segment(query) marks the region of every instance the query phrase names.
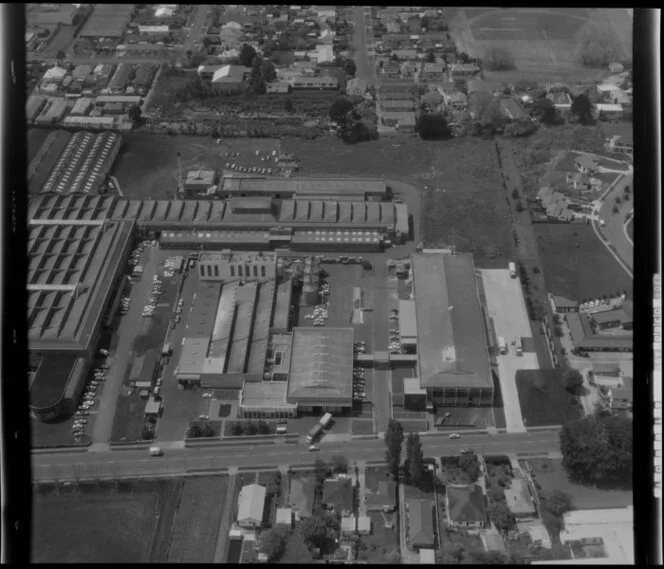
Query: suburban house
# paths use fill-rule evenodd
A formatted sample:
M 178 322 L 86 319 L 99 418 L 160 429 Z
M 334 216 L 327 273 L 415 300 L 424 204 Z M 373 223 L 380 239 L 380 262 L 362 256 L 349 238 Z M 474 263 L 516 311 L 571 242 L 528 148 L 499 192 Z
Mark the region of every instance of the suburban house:
M 291 529 L 293 525 L 293 512 L 291 508 L 277 508 L 276 513 L 276 527 L 281 527 Z
M 301 72 L 302 75 L 308 77 L 312 77 L 316 75 L 317 67 L 315 62 L 309 61 L 295 61 L 291 67 Z
M 290 84 L 287 82 L 277 81 L 265 83 L 266 93 L 276 93 L 287 94 L 290 89 Z
M 380 71 L 382 76 L 385 78 L 392 78 L 399 79 L 401 76 L 401 68 L 400 64 L 396 61 L 387 61 L 383 66 Z
M 560 92 L 552 92 L 548 93 L 546 97 L 551 101 L 556 109 L 565 110 L 571 109 L 572 101 L 570 95 L 566 92 L 562 91 Z
M 626 330 L 632 329 L 633 325 L 633 319 L 631 314 L 624 308 L 620 308 L 612 310 L 594 313 L 591 317 L 592 320 L 599 330 L 606 330 L 620 327 Z
M 573 344 L 578 349 L 586 351 L 620 351 L 631 352 L 633 349 L 633 339 L 632 334 L 619 334 L 603 335 L 595 334 L 590 324 L 589 318 L 587 315 L 576 312 L 566 313 L 565 317 L 569 327 Z
M 375 485 L 369 483 L 369 479 L 367 479 L 365 498 L 365 506 L 367 511 L 381 511 L 388 512 L 393 511 L 396 507 L 396 486 L 395 482 L 387 480 L 381 480 Z
M 334 77 L 301 77 L 293 79 L 293 89 L 303 90 L 306 89 L 336 89 L 338 86 L 338 80 Z
M 610 388 L 609 394 L 610 402 L 610 406 L 612 410 L 632 410 L 633 400 L 633 379 L 630 377 L 624 377 L 618 385 L 618 386 Z
M 406 506 L 407 514 L 407 543 L 411 549 L 432 548 L 435 546 L 434 522 L 434 504 L 432 500 L 424 499 L 407 500 Z
M 518 100 L 512 97 L 500 99 L 501 110 L 506 117 L 511 120 L 517 120 L 528 119 L 529 115 L 521 105 Z
M 566 178 L 567 183 L 571 185 L 574 190 L 597 189 L 601 188 L 603 182 L 599 179 L 591 176 L 583 172 L 578 172 L 574 173 L 568 172 Z
M 408 78 L 413 78 L 419 71 L 421 66 L 420 62 L 412 60 L 402 62 L 400 69 L 401 74 L 401 78 L 405 79 Z
M 232 65 L 224 65 L 215 71 L 211 80 L 213 84 L 239 84 L 246 80 L 246 79 L 251 73 L 251 68 L 242 66 Z
M 415 132 L 416 118 L 414 112 L 391 111 L 387 111 L 382 114 L 382 123 L 386 126 L 396 127 L 400 132 Z
M 455 63 L 450 66 L 450 76 L 454 81 L 454 79 L 471 77 L 479 74 L 480 70 L 478 66 L 474 63 Z
M 392 33 L 397 34 L 401 32 L 401 24 L 400 22 L 395 20 L 390 20 L 392 21 L 387 22 L 386 29 L 388 33 Z
M 238 503 L 238 513 L 237 522 L 240 527 L 254 529 L 261 526 L 263 518 L 266 495 L 266 487 L 256 484 L 252 484 L 243 487 L 239 494 Z
M 577 169 L 581 172 L 586 173 L 591 175 L 597 173 L 599 168 L 599 164 L 597 160 L 587 155 L 583 154 L 576 157 L 574 162 Z
M 368 83 L 365 79 L 353 78 L 347 82 L 346 93 L 350 96 L 364 96 L 368 88 Z
M 448 523 L 453 526 L 467 528 L 481 528 L 487 523 L 487 515 L 485 499 L 482 488 L 476 484 L 469 485 L 448 485 L 445 498 Z
M 503 94 L 506 88 L 506 84 L 502 82 L 492 82 L 486 81 L 482 79 L 474 79 L 469 81 L 467 85 L 468 93 L 471 94 L 484 91 L 489 93 L 493 95 L 498 95 Z
M 544 186 L 539 189 L 536 199 L 542 206 L 546 208 L 552 197 L 554 192 L 553 188 L 549 186 Z
M 309 517 L 313 514 L 313 509 L 315 490 L 315 482 L 313 478 L 293 478 L 290 485 L 289 505 L 295 513 L 296 519 L 301 519 Z
M 620 365 L 615 362 L 593 362 L 591 371 L 593 380 L 597 385 L 604 385 L 609 387 L 616 386 L 621 382 L 622 375 Z
M 554 220 L 567 222 L 572 220 L 574 216 L 573 212 L 569 209 L 569 199 L 561 193 L 554 191 L 547 205 L 542 204 L 546 209 L 546 215 L 549 219 Z
M 354 496 L 351 478 L 344 478 L 342 479 L 329 479 L 324 481 L 322 505 L 326 508 L 342 514 L 342 516 L 351 514 L 353 511 L 353 498 Z
M 486 551 L 497 551 L 506 555 L 507 551 L 503 537 L 498 533 L 489 532 L 485 532 L 480 535 L 481 540 Z
M 617 62 L 615 62 L 609 64 L 609 71 L 614 74 L 618 74 L 623 72 L 624 71 L 624 67 L 621 63 Z
M 570 312 L 574 312 L 578 311 L 578 302 L 573 300 L 568 299 L 564 297 L 556 295 L 552 295 L 551 299 L 555 308 L 555 311 L 561 313 Z
M 354 515 L 350 515 L 341 519 L 341 532 L 342 536 L 347 536 L 351 535 L 355 533 L 357 528 L 357 520 Z
M 513 479 L 510 487 L 504 490 L 507 506 L 517 519 L 532 518 L 536 517 L 537 511 L 533 497 L 529 486 L 525 480 L 518 478 Z
M 229 62 L 240 56 L 239 55 L 239 50 L 236 48 L 232 48 L 230 49 L 226 49 L 217 55 L 220 62 Z
M 413 60 L 417 59 L 417 50 L 413 49 L 397 49 L 392 52 L 392 55 L 396 57 L 399 61 L 404 61 Z
M 618 152 L 630 153 L 633 152 L 633 135 L 631 132 L 625 135 L 615 135 L 607 139 L 606 145 L 608 149 Z
M 420 75 L 420 80 L 429 82 L 438 81 L 444 81 L 446 77 L 445 74 L 445 63 L 425 63 L 423 67 L 422 71 Z
M 385 100 L 381 98 L 380 102 L 380 106 L 383 111 L 388 112 L 411 112 L 416 109 L 416 105 L 414 99 L 389 100 Z
M 468 108 L 468 96 L 464 93 L 454 88 L 439 87 L 437 91 L 442 95 L 445 107 L 450 109 L 461 110 Z
M 367 535 L 371 534 L 371 518 L 367 516 L 359 516 L 357 519 L 357 530 L 358 534 L 363 535 Z
M 421 98 L 421 102 L 427 106 L 433 109 L 438 109 L 438 107 L 444 106 L 444 99 L 442 95 L 437 91 L 432 91 L 426 94 Z
M 597 103 L 595 106 L 596 112 L 599 117 L 602 114 L 609 119 L 617 119 L 622 117 L 624 113 L 624 109 L 622 104 L 610 103 Z

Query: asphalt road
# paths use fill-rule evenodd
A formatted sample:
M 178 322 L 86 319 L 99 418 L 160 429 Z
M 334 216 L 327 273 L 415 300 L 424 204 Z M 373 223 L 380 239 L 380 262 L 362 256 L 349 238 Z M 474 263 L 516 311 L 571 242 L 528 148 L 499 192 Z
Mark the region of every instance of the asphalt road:
M 375 63 L 373 57 L 368 54 L 369 43 L 371 35 L 370 19 L 365 16 L 370 15 L 370 7 L 364 6 L 354 6 L 352 15 L 355 26 L 353 33 L 352 41 L 355 48 L 356 77 L 367 80 L 370 85 L 375 85 L 376 81 Z M 366 29 L 369 25 L 369 30 Z
M 194 9 L 195 13 L 190 20 L 189 30 L 189 37 L 184 39 L 182 52 L 186 53 L 189 50 L 196 51 L 197 46 L 193 45 L 204 35 L 205 29 L 205 22 L 211 6 L 205 5 L 197 5 Z
M 36 453 L 32 455 L 32 480 L 44 481 L 56 479 L 64 480 L 88 477 L 115 478 L 145 476 L 175 476 L 194 471 L 213 471 L 228 468 L 257 468 L 284 465 L 311 465 L 317 457 L 329 461 L 333 455 L 342 453 L 349 461 L 384 461 L 385 443 L 379 439 L 360 440 L 321 442 L 319 453 L 308 452 L 307 447 L 287 444 L 279 445 L 248 445 L 240 447 L 222 446 L 210 448 L 165 448 L 163 457 L 149 457 L 147 449 L 137 450 L 70 452 L 48 454 Z M 559 453 L 558 431 L 552 430 L 509 434 L 464 434 L 458 439 L 450 439 L 444 435 L 422 437 L 423 450 L 427 458 L 458 453 L 461 448 L 469 447 L 482 454 L 537 453 Z
M 618 213 L 613 213 L 612 211 L 615 204 L 614 199 L 619 196 L 623 196 L 625 187 L 629 186 L 633 194 L 634 190 L 633 181 L 633 173 L 623 177 L 616 183 L 603 200 L 599 213 L 599 218 L 604 220 L 606 224 L 601 230 L 602 233 L 615 248 L 616 252 L 628 270 L 628 274 L 632 275 L 634 258 L 633 245 L 629 240 L 625 233 L 624 228 L 625 221 L 628 215 L 634 208 L 632 199 L 617 204 L 619 209 Z

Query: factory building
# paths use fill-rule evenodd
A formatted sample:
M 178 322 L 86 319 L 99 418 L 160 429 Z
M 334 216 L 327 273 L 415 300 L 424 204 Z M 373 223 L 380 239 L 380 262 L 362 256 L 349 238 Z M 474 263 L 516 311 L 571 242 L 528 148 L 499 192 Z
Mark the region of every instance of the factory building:
M 430 410 L 437 406 L 492 406 L 494 394 L 487 340 L 472 256 L 464 253 L 444 252 L 414 254 L 412 259 L 413 275 L 413 287 L 417 333 L 417 352 L 420 386 L 426 390 L 427 406 Z
M 368 200 L 383 201 L 390 197 L 391 191 L 384 179 L 373 179 L 369 178 L 355 179 L 311 178 L 225 178 L 221 194 L 230 197 L 256 197 L 267 196 L 276 199 L 298 199 L 309 200 L 362 201 Z
M 83 391 L 87 372 L 109 310 L 116 306 L 115 297 L 120 294 L 122 274 L 131 250 L 134 222 L 126 220 L 95 221 L 90 219 L 90 211 L 104 206 L 112 197 L 96 196 L 88 202 L 90 210 L 84 209 L 79 198 L 65 198 L 61 196 L 49 196 L 55 200 L 74 199 L 72 207 L 77 213 L 76 221 L 52 219 L 47 221 L 36 219 L 39 208 L 29 207 L 28 236 L 28 345 L 30 357 L 30 410 L 38 419 L 47 420 L 73 413 Z
M 207 169 L 201 169 L 198 168 L 189 170 L 184 181 L 183 188 L 183 196 L 188 199 L 199 197 L 203 197 L 210 194 L 210 190 L 217 190 L 216 184 L 218 177 L 215 170 Z

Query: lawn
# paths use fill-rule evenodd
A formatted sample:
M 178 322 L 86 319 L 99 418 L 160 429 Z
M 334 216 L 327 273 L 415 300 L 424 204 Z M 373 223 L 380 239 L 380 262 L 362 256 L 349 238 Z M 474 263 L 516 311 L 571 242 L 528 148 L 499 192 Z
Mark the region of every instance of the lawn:
M 372 522 L 372 530 L 370 535 L 361 536 L 361 543 L 360 550 L 358 554 L 358 560 L 367 562 L 373 564 L 391 564 L 398 563 L 400 556 L 398 528 L 396 523 L 390 528 L 385 527 L 385 521 L 382 512 L 367 512 Z M 396 517 L 393 513 L 387 516 Z
M 352 435 L 369 435 L 373 434 L 373 420 L 362 420 L 354 419 L 352 422 Z
M 89 436 L 84 436 L 80 442 L 76 442 L 72 434 L 72 428 L 75 417 L 73 416 L 65 419 L 60 419 L 56 422 L 45 422 L 35 419 L 31 419 L 30 428 L 31 448 L 45 448 L 75 446 L 88 445 L 91 441 Z M 93 432 L 94 419 L 93 416 L 88 416 L 88 422 L 85 430 L 88 434 Z
M 559 369 L 551 370 L 517 370 L 516 381 L 524 424 L 529 427 L 552 425 L 561 425 L 568 421 L 574 420 L 582 417 L 582 407 L 578 402 L 573 403 L 577 399 L 564 389 L 562 382 L 563 370 Z
M 31 563 L 146 563 L 160 561 L 151 554 L 156 534 L 160 534 L 159 543 L 163 543 L 162 526 L 165 532 L 172 522 L 169 504 L 177 503 L 182 486 L 182 479 L 165 479 L 150 481 L 128 481 L 76 487 L 72 486 L 67 493 L 34 496 L 33 502 Z M 159 558 L 159 552 L 155 550 L 155 556 Z
M 628 296 L 632 296 L 632 280 L 620 267 L 617 262 L 596 236 L 591 226 L 582 224 L 534 224 L 533 228 L 537 241 L 548 291 L 553 294 L 572 299 L 597 298 L 605 294 L 612 294 L 626 290 Z
M 286 533 L 285 546 L 284 552 L 278 562 L 281 564 L 293 564 L 312 563 L 312 555 L 301 536 L 300 531 L 300 523 L 296 523 L 294 530 Z
M 146 400 L 140 398 L 138 391 L 133 390 L 130 392 L 124 390 L 118 395 L 111 437 L 111 442 L 134 442 L 140 439 L 140 430 L 143 420 Z
M 401 419 L 400 422 L 402 426 L 405 433 L 415 432 L 416 433 L 427 431 L 428 425 L 426 420 L 417 420 Z
M 562 465 L 562 459 L 538 459 L 528 459 L 537 488 L 540 493 L 546 493 L 555 490 L 560 490 L 570 495 L 576 509 L 617 508 L 633 505 L 633 491 L 629 489 L 601 489 L 596 487 L 579 485 L 570 481 L 565 470 Z
M 441 457 L 441 461 L 442 469 L 440 474 L 443 484 L 469 484 L 473 482 L 466 472 L 461 469 L 458 464 L 460 456 L 447 456 L 445 457 Z
M 188 478 L 185 482 L 180 503 L 175 520 L 168 557 L 168 563 L 211 563 L 214 558 L 220 522 L 224 506 L 229 480 L 224 476 L 198 477 Z
M 174 103 L 173 94 L 176 90 L 183 86 L 197 76 L 196 70 L 192 70 L 172 71 L 168 69 L 164 69 L 160 74 L 153 88 L 153 94 L 150 103 L 150 108 L 161 107 L 169 107 Z

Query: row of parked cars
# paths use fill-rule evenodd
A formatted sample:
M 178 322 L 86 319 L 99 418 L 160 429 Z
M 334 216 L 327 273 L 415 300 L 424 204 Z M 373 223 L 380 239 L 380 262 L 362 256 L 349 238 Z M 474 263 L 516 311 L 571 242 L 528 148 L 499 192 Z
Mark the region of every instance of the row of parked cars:
M 401 353 L 401 346 L 399 333 L 399 329 L 391 326 L 390 329 L 390 337 L 389 352 L 392 354 L 397 354 Z M 392 309 L 390 316 L 390 320 L 391 324 L 398 324 L 398 312 L 396 309 Z
M 238 165 L 234 163 L 229 163 L 225 163 L 225 167 L 231 170 L 246 173 L 253 173 L 265 175 L 270 175 L 274 172 L 271 167 L 266 168 L 264 167 L 258 167 L 256 166 L 250 167 Z
M 72 433 L 77 441 L 81 439 L 85 435 L 85 431 L 88 421 L 89 411 L 96 403 L 96 396 L 101 383 L 105 381 L 109 366 L 105 361 L 97 367 L 90 370 L 86 383 L 82 399 L 77 409 L 72 427 Z M 100 355 L 104 357 L 108 356 L 108 350 L 100 350 Z
M 156 274 L 153 278 L 153 282 L 149 296 L 149 300 L 143 310 L 142 315 L 144 317 L 152 317 L 156 308 L 156 305 L 162 293 L 162 282 Z
M 359 367 L 355 367 L 353 371 L 353 399 L 361 401 L 366 398 L 365 383 L 365 372 L 364 368 Z

